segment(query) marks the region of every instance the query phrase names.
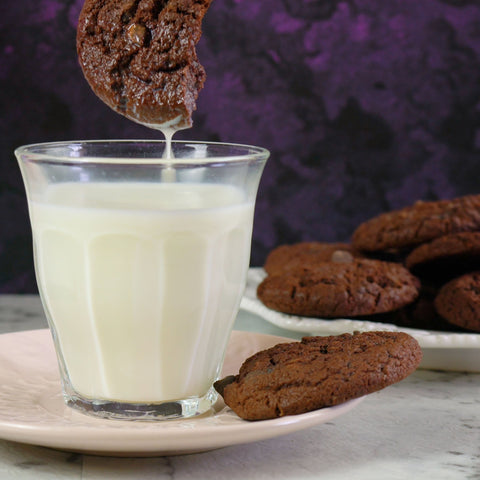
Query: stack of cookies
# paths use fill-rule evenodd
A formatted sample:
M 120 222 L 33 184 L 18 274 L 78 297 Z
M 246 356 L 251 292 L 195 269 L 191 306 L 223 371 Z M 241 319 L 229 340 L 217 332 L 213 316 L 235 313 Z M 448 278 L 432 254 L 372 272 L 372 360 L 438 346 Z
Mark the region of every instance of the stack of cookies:
M 264 267 L 268 275 L 257 289 L 258 298 L 269 308 L 290 314 L 323 318 L 357 318 L 393 323 L 404 326 L 437 330 L 480 331 L 480 195 L 430 202 L 418 202 L 400 210 L 384 213 L 361 224 L 354 232 L 350 244 L 312 242 L 281 246 L 273 250 L 267 258 Z

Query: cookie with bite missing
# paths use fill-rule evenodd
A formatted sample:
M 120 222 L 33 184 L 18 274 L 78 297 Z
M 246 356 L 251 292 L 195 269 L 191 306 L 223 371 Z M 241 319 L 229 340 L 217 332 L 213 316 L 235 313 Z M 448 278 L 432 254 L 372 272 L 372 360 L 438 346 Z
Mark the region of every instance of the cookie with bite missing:
M 77 49 L 79 61 L 85 77 L 96 95 L 114 110 L 132 120 L 155 128 L 171 126 L 176 129 L 187 128 L 193 123 L 191 118 L 198 92 L 202 89 L 206 77 L 204 69 L 198 60 L 195 47 L 201 36 L 201 22 L 212 0 L 86 0 L 80 14 L 77 30 Z
M 266 306 L 274 310 L 289 314 L 325 318 L 354 317 L 392 311 L 412 302 L 417 298 L 420 286 L 419 280 L 400 264 L 378 260 L 357 258 L 347 262 L 323 262 L 310 266 L 293 268 L 283 273 L 268 276 L 257 286 L 257 296 Z
M 410 249 L 420 244 L 448 234 L 480 230 L 480 195 L 470 195 L 449 200 L 430 201 L 430 202 L 419 201 L 402 209 L 384 213 L 364 222 L 357 227 L 352 236 L 352 246 L 360 251 L 371 252 Z
M 480 332 L 480 270 L 462 275 L 451 280 L 442 287 L 434 300 L 434 304 L 438 314 L 450 323 L 471 331 Z
M 264 266 L 265 271 L 271 275 L 283 272 L 292 268 L 315 264 L 319 262 L 332 261 L 351 261 L 351 259 L 365 256 L 352 248 L 350 244 L 344 243 L 314 242 L 301 242 L 296 244 L 286 245 L 281 245 L 273 249 L 268 255 L 265 261 Z
M 247 420 L 261 420 L 302 413 L 339 404 L 382 389 L 407 377 L 418 367 L 422 357 L 422 351 L 417 341 L 408 334 L 400 332 L 366 332 L 324 337 L 304 337 L 301 342 L 283 343 L 257 353 L 245 361 L 241 367 L 238 375 L 228 377 L 215 383 L 215 387 L 223 397 L 226 404 L 240 417 Z

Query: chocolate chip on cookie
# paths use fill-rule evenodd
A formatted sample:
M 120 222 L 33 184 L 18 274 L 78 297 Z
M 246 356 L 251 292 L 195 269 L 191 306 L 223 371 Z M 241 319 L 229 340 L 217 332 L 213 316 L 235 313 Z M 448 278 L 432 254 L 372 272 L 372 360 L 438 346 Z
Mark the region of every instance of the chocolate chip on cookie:
M 195 46 L 200 39 L 202 19 L 212 0 L 86 0 L 80 15 L 77 31 L 77 49 L 80 63 L 86 78 L 94 92 L 110 107 L 134 121 L 157 128 L 170 126 L 176 129 L 186 128 L 192 125 L 191 117 L 199 91 L 203 86 L 206 77 L 204 69 L 198 61 Z
M 361 224 L 354 232 L 352 238 L 352 246 L 360 251 L 373 252 L 385 250 L 411 248 L 415 246 L 447 234 L 480 230 L 480 195 L 471 195 L 448 200 L 443 200 L 428 202 L 419 201 L 412 205 L 399 210 L 384 213 Z
M 310 266 L 293 268 L 280 274 L 267 276 L 259 285 L 257 289 L 258 298 L 269 308 L 289 314 L 327 318 L 352 317 L 381 313 L 397 309 L 415 300 L 418 295 L 419 281 L 406 268 L 399 264 L 369 259 L 354 259 L 348 263 L 325 262 Z
M 440 315 L 449 322 L 465 329 L 480 332 L 480 270 L 463 275 L 452 280 L 445 284 L 440 290 L 434 301 L 435 308 Z
M 480 232 L 463 232 L 442 236 L 432 241 L 421 245 L 412 250 L 406 258 L 406 265 L 414 274 L 425 278 L 429 278 L 444 282 L 446 280 L 460 275 L 467 272 L 480 269 Z
M 303 413 L 317 409 L 337 405 L 344 402 L 379 390 L 403 379 L 412 373 L 418 366 L 422 357 L 421 349 L 416 340 L 408 334 L 400 332 L 366 332 L 325 337 L 304 337 L 301 342 L 284 343 L 257 353 L 245 361 L 241 367 L 238 375 L 223 380 L 215 384 L 228 406 L 240 417 L 249 420 L 261 420 Z
M 265 271 L 270 275 L 279 273 L 296 267 L 300 267 L 326 261 L 343 262 L 349 262 L 356 257 L 363 257 L 364 255 L 354 250 L 349 244 L 345 243 L 311 242 L 303 242 L 295 244 L 279 246 L 272 250 L 267 257 L 264 266 Z

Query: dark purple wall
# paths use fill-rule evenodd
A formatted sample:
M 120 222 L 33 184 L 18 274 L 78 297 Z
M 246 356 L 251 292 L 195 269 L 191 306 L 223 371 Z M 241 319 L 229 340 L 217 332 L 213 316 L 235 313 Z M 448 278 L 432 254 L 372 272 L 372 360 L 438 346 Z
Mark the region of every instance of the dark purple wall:
M 348 240 L 357 223 L 384 210 L 403 206 L 419 199 L 446 198 L 480 191 L 480 0 L 214 0 L 204 22 L 204 34 L 197 51 L 209 77 L 200 95 L 192 129 L 181 133 L 178 138 L 254 143 L 268 148 L 273 152 L 259 189 L 251 264 L 260 265 L 271 248 L 279 244 L 304 240 Z M 106 138 L 154 138 L 160 135 L 113 113 L 97 99 L 86 84 L 76 60 L 75 27 L 82 0 L 2 0 L 0 7 L 0 292 L 36 292 L 31 255 L 31 240 L 23 187 L 13 151 L 20 144 L 54 140 Z

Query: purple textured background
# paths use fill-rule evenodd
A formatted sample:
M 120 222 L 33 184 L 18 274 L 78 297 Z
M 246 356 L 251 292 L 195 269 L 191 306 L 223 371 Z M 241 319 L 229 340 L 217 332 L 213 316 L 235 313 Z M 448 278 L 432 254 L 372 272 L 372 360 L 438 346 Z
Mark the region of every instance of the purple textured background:
M 260 266 L 269 250 L 278 244 L 306 240 L 347 240 L 358 223 L 385 210 L 403 206 L 419 199 L 447 198 L 480 191 L 480 0 L 214 0 L 204 22 L 204 33 L 197 52 L 209 78 L 198 100 L 193 129 L 182 132 L 176 138 L 238 142 L 261 145 L 272 151 L 259 191 L 251 263 Z M 75 48 L 76 21 L 83 0 L 3 0 L 0 5 L 0 218 L 0 292 L 35 292 L 30 233 L 24 192 L 13 149 L 22 144 L 42 141 L 105 138 L 157 138 L 160 134 L 132 123 L 107 108 L 90 92 L 77 63 Z

